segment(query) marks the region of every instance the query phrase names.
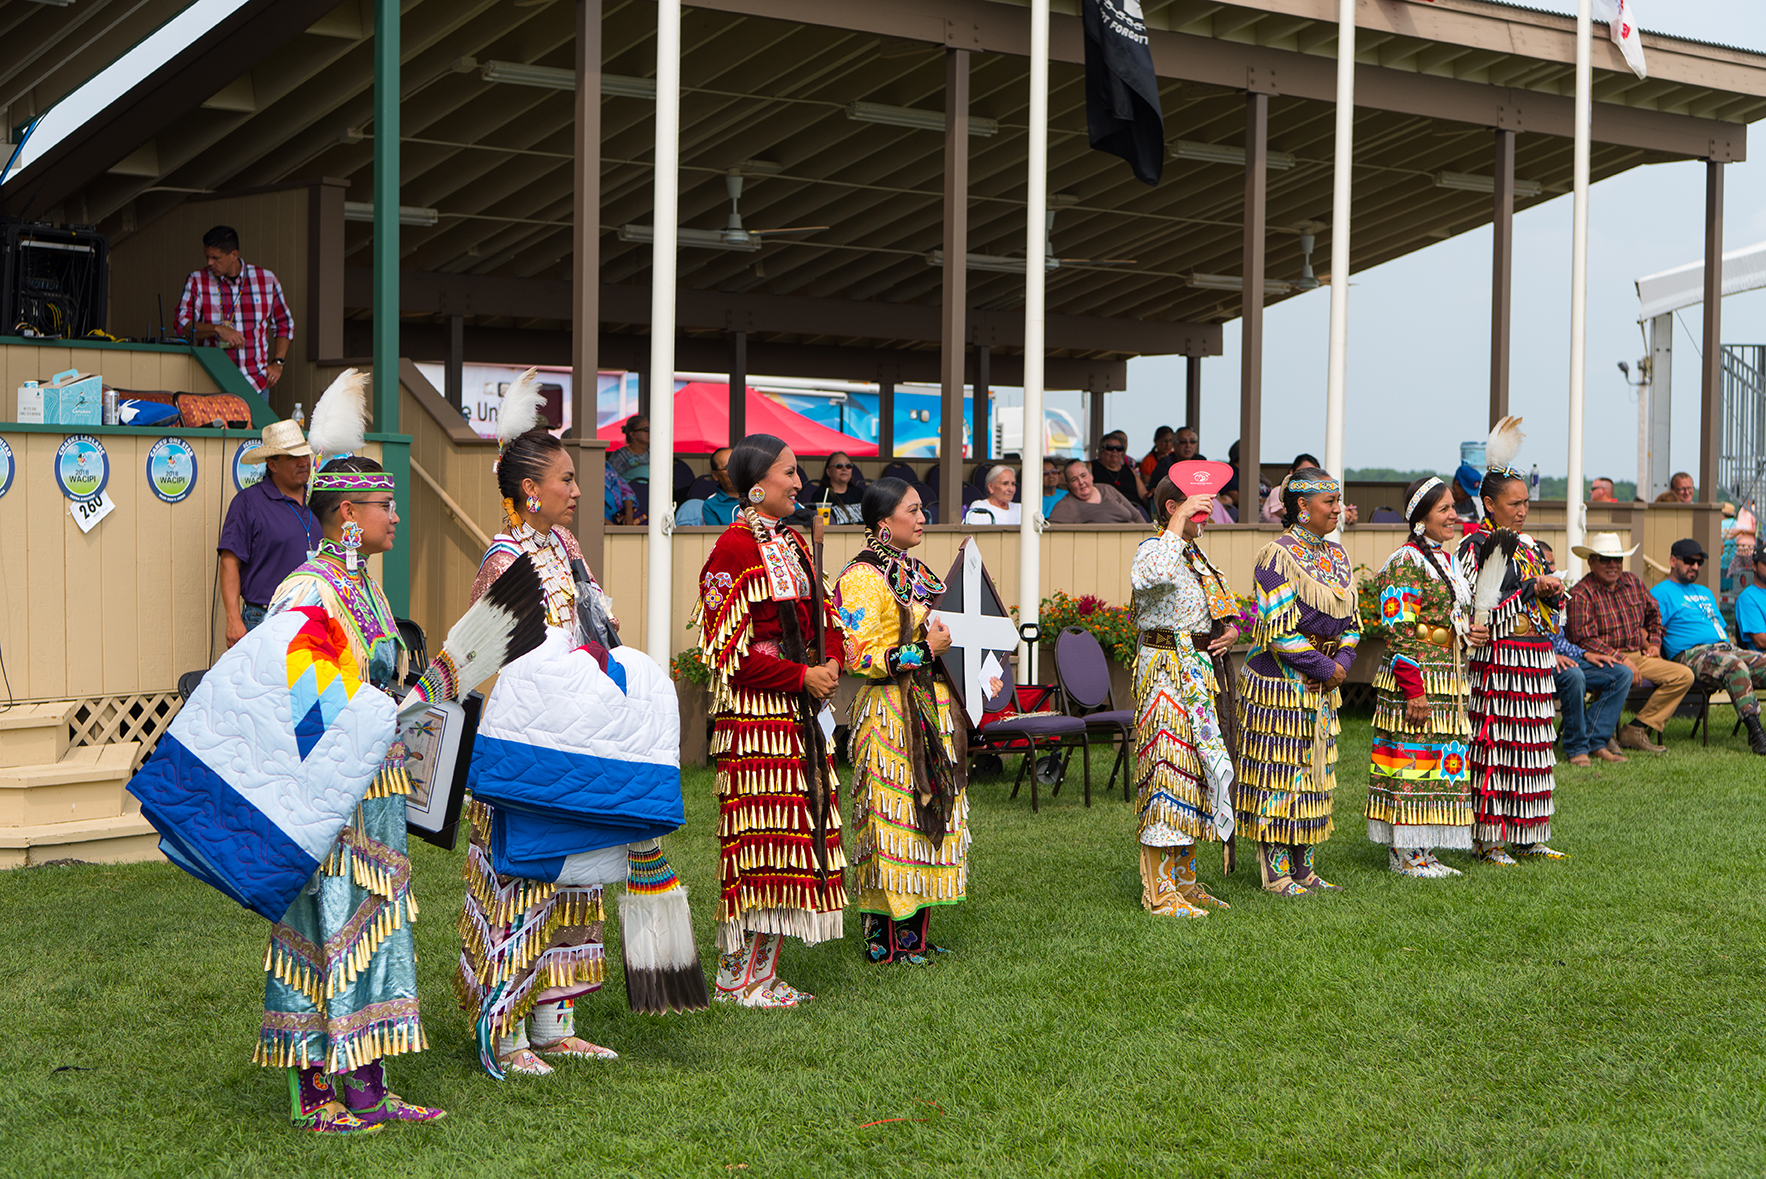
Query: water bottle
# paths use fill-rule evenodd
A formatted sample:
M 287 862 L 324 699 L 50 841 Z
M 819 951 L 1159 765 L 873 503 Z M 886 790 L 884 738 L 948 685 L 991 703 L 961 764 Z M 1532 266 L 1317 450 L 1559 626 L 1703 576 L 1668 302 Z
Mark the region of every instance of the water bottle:
M 1529 481 L 1529 499 L 1538 499 L 1539 478 L 1539 469 L 1537 463 L 1532 465 Z
M 293 421 L 304 429 L 305 423 L 305 415 L 303 409 L 302 403 L 296 402 L 291 416 Z

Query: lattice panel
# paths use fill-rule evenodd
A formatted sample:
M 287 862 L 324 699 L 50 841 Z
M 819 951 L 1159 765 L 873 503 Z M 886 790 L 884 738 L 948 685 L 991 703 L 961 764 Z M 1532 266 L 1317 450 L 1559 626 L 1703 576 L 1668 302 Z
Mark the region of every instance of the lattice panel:
M 143 744 L 136 764 L 145 758 L 181 707 L 182 700 L 176 691 L 83 699 L 71 720 L 73 746 L 96 745 L 135 740 Z

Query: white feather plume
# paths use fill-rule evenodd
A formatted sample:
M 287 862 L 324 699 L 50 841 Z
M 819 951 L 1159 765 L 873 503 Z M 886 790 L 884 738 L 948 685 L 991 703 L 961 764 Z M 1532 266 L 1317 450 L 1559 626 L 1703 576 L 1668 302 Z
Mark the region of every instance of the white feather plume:
M 1505 416 L 1494 427 L 1488 437 L 1486 448 L 1486 468 L 1491 469 L 1511 466 L 1525 439 L 1520 427 L 1523 419 L 1515 416 Z
M 352 368 L 345 371 L 332 382 L 314 406 L 307 443 L 316 455 L 328 458 L 345 454 L 359 454 L 365 449 L 370 375 Z
M 1487 626 L 1493 608 L 1502 601 L 1504 584 L 1515 545 L 1514 534 L 1499 529 L 1488 541 L 1488 551 L 1484 557 L 1473 591 L 1474 625 Z
M 538 424 L 544 399 L 536 368 L 529 368 L 505 392 L 498 414 L 498 440 L 500 446 L 506 447 L 517 437 L 535 428 Z

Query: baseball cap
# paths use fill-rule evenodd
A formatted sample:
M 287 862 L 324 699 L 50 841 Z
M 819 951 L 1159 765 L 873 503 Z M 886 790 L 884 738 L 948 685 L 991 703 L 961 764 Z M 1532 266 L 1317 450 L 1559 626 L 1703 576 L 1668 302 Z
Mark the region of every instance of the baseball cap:
M 1707 555 L 1697 539 L 1685 538 L 1675 541 L 1672 545 L 1670 550 L 1671 556 L 1685 560 L 1695 557 L 1703 558 Z

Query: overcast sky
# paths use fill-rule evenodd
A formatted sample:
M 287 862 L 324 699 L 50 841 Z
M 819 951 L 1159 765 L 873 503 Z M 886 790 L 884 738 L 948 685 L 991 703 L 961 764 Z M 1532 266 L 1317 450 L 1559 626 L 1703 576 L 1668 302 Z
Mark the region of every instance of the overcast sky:
M 1481 437 L 1487 428 L 1492 229 L 1484 227 L 1354 276 L 1349 298 L 1350 336 L 1345 454 L 1347 466 L 1450 469 L 1457 464 L 1457 441 Z M 1615 365 L 1645 355 L 1634 282 L 1642 276 L 1703 258 L 1704 164 L 1691 161 L 1638 168 L 1590 187 L 1590 216 L 1585 473 L 1627 479 L 1636 473 L 1637 402 Z M 1566 473 L 1572 197 L 1565 195 L 1515 216 L 1511 410 L 1527 419 L 1522 464 L 1552 476 Z M 1265 312 L 1263 458 L 1285 461 L 1301 450 L 1322 452 L 1330 295 L 1322 288 Z M 1766 0 L 1637 0 L 1638 19 L 1643 28 L 1754 49 L 1766 49 Z M 1144 451 L 1157 424 L 1182 422 L 1184 377 L 1181 357 L 1130 361 L 1128 393 L 1107 400 L 1107 425 L 1128 430 L 1134 446 Z M 1766 120 L 1750 127 L 1749 162 L 1727 166 L 1725 251 L 1766 241 L 1766 137 Z M 1203 450 L 1220 459 L 1239 432 L 1240 326 L 1224 327 L 1224 356 L 1203 362 Z M 1691 470 L 1697 463 L 1698 348 L 1702 339 L 1702 308 L 1690 308 L 1675 339 L 1672 465 Z M 1724 300 L 1722 338 L 1725 343 L 1766 343 L 1766 290 Z M 1563 0 L 1531 0 L 1538 7 L 1574 12 Z

